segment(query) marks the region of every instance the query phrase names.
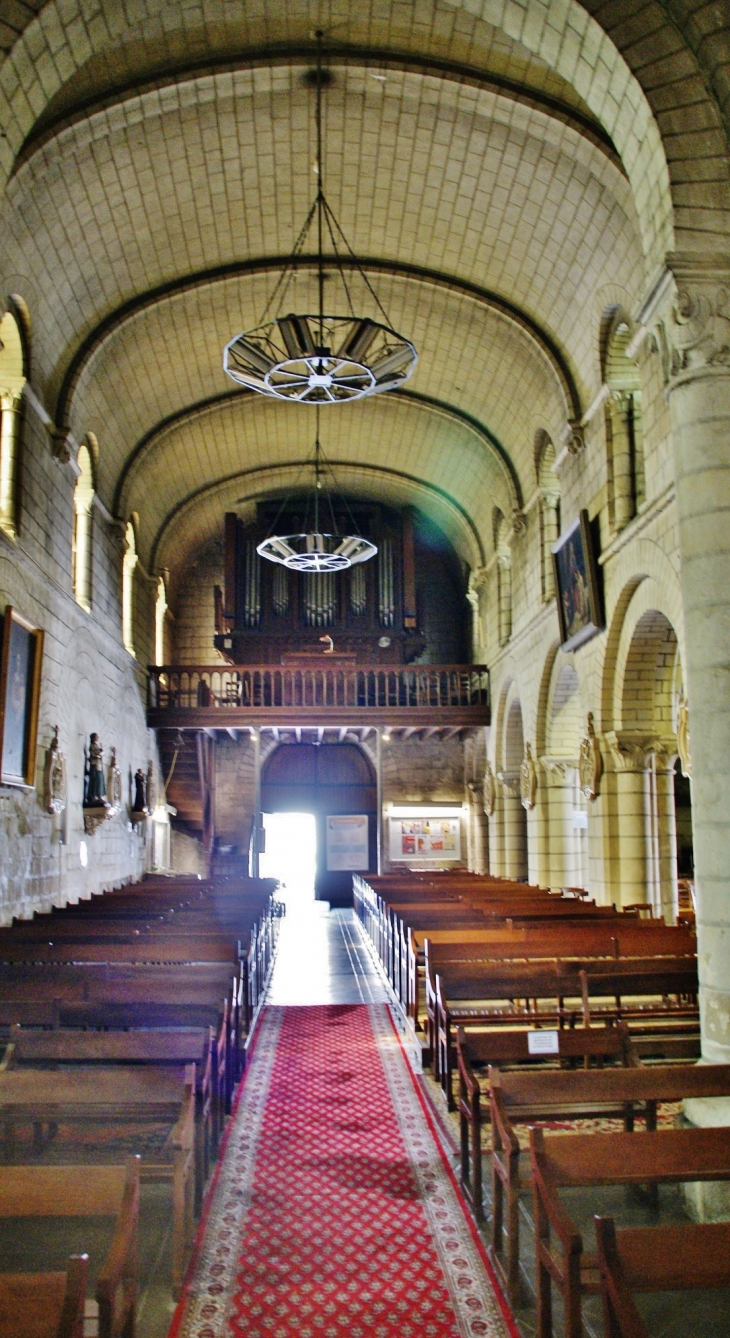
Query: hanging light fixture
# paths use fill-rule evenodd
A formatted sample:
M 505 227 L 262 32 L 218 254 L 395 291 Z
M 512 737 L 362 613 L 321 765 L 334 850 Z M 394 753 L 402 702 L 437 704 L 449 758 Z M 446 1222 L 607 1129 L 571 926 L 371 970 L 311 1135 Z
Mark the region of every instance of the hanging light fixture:
M 342 403 L 392 389 L 406 381 L 418 362 L 414 345 L 391 327 L 386 313 L 357 259 L 324 194 L 322 139 L 322 31 L 317 32 L 316 86 L 316 151 L 317 193 L 288 261 L 277 283 L 258 326 L 233 338 L 224 348 L 223 368 L 235 382 L 269 397 L 310 404 Z M 317 230 L 318 310 L 316 314 L 283 314 L 287 291 L 306 239 L 316 218 Z M 349 315 L 326 315 L 324 308 L 325 259 L 323 252 L 325 230 L 333 250 L 326 267 L 337 269 Z M 354 268 L 363 280 L 383 320 L 355 315 L 344 268 Z M 273 319 L 266 319 L 277 305 L 279 314 Z
M 321 446 L 319 434 L 319 408 L 318 404 L 313 462 L 314 476 L 313 511 L 313 525 L 311 530 L 302 533 L 282 535 L 273 533 L 256 546 L 259 555 L 293 570 L 314 573 L 336 572 L 368 560 L 377 553 L 376 545 L 355 533 L 340 535 L 336 533 L 337 526 L 331 496 L 327 489 L 325 493 L 331 527 L 330 532 L 323 532 L 323 506 L 321 497 L 328 468 Z M 274 528 L 291 498 L 287 497 L 279 509 Z M 353 519 L 345 501 L 350 520 Z

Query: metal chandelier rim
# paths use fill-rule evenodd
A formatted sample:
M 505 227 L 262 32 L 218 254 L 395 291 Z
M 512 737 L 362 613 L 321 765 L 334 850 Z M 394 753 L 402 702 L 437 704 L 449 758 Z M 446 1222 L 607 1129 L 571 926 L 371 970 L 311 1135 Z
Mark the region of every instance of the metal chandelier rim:
M 285 264 L 258 325 L 230 339 L 223 350 L 223 369 L 234 382 L 269 398 L 318 405 L 349 402 L 396 388 L 411 376 L 419 359 L 414 343 L 395 331 L 374 289 L 355 254 L 324 194 L 322 140 L 322 31 L 318 29 L 316 81 L 316 151 L 317 193 L 297 238 L 289 261 Z M 317 229 L 318 311 L 314 314 L 283 313 L 297 258 L 301 255 L 307 235 L 316 219 Z M 344 269 L 355 269 L 379 311 L 378 319 L 356 315 Z M 325 269 L 337 271 L 349 311 L 347 315 L 326 314 L 324 304 Z M 332 253 L 323 255 L 326 232 Z M 267 318 L 278 303 L 278 315 Z

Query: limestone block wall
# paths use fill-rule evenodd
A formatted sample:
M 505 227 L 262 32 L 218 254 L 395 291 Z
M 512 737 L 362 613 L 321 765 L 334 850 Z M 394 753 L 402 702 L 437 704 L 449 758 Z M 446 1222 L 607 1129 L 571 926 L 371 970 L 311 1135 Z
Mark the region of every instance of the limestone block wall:
M 34 790 L 0 785 L 0 922 L 74 901 L 140 876 L 150 859 L 142 830 L 132 831 L 124 813 L 104 823 L 92 837 L 84 834 L 82 809 L 84 748 L 92 731 L 99 733 L 107 763 L 111 746 L 115 746 L 126 794 L 135 770 L 156 756 L 154 736 L 146 727 L 142 691 L 144 659 L 132 659 L 121 643 L 121 532 L 98 505 L 93 510 L 92 607 L 89 614 L 78 605 L 72 594 L 72 545 L 74 466 L 57 462 L 52 455 L 42 410 L 30 393 L 24 402 L 22 484 L 17 541 L 0 534 L 0 610 L 10 604 L 45 632 Z M 62 818 L 51 817 L 43 809 L 43 784 L 46 753 L 56 723 L 68 771 L 68 803 Z M 140 656 L 148 654 L 140 626 Z
M 186 572 L 184 590 L 172 593 L 171 602 L 175 620 L 173 626 L 174 662 L 180 664 L 213 664 L 222 658 L 213 646 L 214 627 L 214 588 L 217 584 L 222 590 L 224 582 L 223 547 L 221 543 L 216 541 L 202 552 L 193 566 Z
M 645 498 L 623 529 L 616 529 L 609 504 L 605 418 L 599 407 L 586 427 L 584 448 L 573 456 L 565 450 L 556 458 L 563 531 L 584 506 L 600 533 L 599 575 L 603 590 L 606 629 L 567 656 L 560 650 L 556 602 L 540 600 L 539 506 L 527 505 L 512 540 L 512 634 L 500 645 L 496 561 L 488 562 L 479 593 L 479 624 L 484 630 L 484 653 L 491 672 L 493 717 L 488 746 L 489 765 L 497 779 L 496 811 L 489 821 L 489 866 L 500 874 L 519 867 L 526 823 L 528 877 L 552 888 L 580 883 L 601 901 L 623 904 L 649 901 L 670 919 L 676 911 L 676 840 L 672 775 L 677 755 L 677 710 L 683 688 L 684 627 L 679 580 L 679 550 L 668 412 L 659 350 L 647 340 L 637 358 L 641 379 Z M 538 789 L 535 807 L 521 819 L 516 809 L 514 759 L 508 760 L 507 721 L 514 703 L 519 701 L 524 739 L 538 759 Z M 597 799 L 586 799 L 578 784 L 577 762 L 589 711 L 593 715 L 604 770 Z

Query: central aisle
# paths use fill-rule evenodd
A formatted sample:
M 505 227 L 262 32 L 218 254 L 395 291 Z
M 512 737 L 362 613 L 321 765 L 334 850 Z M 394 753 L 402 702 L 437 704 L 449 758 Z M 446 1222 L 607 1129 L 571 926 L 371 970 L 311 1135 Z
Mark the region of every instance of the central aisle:
M 206 1214 L 194 1265 L 169 1338 L 418 1338 L 506 1338 L 517 1333 L 491 1284 L 482 1249 L 458 1197 L 451 1171 L 436 1139 L 387 1008 L 381 1003 L 337 1001 L 310 1006 L 266 1007 Z M 320 944 L 332 937 L 331 966 L 348 964 L 348 970 L 330 972 L 321 954 L 309 992 L 361 995 L 379 984 L 351 914 L 335 913 L 320 926 Z M 281 971 L 273 995 L 296 990 Z M 307 954 L 300 936 L 300 959 Z

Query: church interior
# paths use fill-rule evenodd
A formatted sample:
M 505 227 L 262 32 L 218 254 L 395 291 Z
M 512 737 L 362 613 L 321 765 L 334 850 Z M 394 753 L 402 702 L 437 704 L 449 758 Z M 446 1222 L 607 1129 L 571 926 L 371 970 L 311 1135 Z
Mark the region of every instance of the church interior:
M 0 0 L 0 1338 L 409 1338 L 719 1338 L 730 1330 L 730 13 L 727 0 L 274 0 Z

